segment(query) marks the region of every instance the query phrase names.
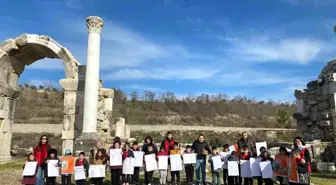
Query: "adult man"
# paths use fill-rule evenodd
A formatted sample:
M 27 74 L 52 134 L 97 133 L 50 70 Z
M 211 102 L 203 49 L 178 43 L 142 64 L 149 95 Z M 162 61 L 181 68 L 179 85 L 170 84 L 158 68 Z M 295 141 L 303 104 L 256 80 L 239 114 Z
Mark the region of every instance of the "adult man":
M 207 142 L 206 142 L 203 134 L 201 134 L 198 136 L 198 140 L 194 141 L 194 142 L 192 145 L 192 151 L 193 151 L 197 154 L 196 167 L 196 177 L 199 183 L 201 183 L 200 172 L 202 173 L 202 183 L 205 185 L 206 183 L 206 170 L 205 172 L 206 164 L 206 156 L 212 153 L 211 152 L 211 151 Z
M 243 132 L 242 135 L 242 136 L 237 142 L 238 148 L 239 150 L 245 146 L 248 146 L 250 152 L 252 152 L 254 148 L 255 144 L 255 142 L 250 138 L 248 136 L 247 132 Z

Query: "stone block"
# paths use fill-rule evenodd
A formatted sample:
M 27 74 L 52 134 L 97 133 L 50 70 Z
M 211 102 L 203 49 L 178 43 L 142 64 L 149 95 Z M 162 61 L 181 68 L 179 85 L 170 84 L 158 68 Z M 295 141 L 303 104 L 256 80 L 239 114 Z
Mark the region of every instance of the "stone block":
M 131 136 L 130 132 L 131 133 L 129 126 L 126 124 L 125 126 L 125 130 L 124 137 L 126 138 L 130 138 Z
M 306 96 L 305 92 L 301 89 L 296 89 L 294 95 L 296 98 L 297 99 L 302 99 L 306 98 Z
M 67 78 L 65 79 L 63 79 L 59 80 L 59 82 L 62 88 L 66 91 L 77 91 L 78 85 L 78 81 L 77 79 Z
M 10 132 L 12 127 L 12 120 L 10 119 L 0 119 L 0 132 Z
M 5 102 L 6 97 L 2 96 L 0 96 L 0 110 L 4 110 Z
M 10 114 L 11 115 L 9 111 L 5 110 L 0 110 L 0 119 L 3 119 L 10 118 Z
M 65 106 L 64 109 L 64 114 L 71 115 L 78 114 L 79 112 L 79 106 Z
M 104 121 L 106 119 L 106 115 L 103 113 L 102 112 L 98 112 L 97 115 L 97 120 L 102 121 Z
M 74 128 L 75 120 L 75 115 L 64 115 L 63 125 L 63 129 L 66 131 L 75 129 Z
M 5 84 L 0 82 L 0 95 L 4 95 L 3 96 L 15 98 L 18 97 L 19 93 L 19 90 L 18 89 Z
M 317 168 L 318 172 L 327 172 L 328 170 L 328 164 L 325 162 L 317 162 Z
M 0 82 L 5 83 L 7 83 L 7 80 L 9 71 L 7 69 L 0 67 Z
M 332 109 L 330 110 L 331 112 L 331 117 L 336 117 L 336 109 Z
M 327 127 L 331 126 L 331 121 L 327 120 L 321 120 L 323 121 L 319 121 L 319 125 L 322 127 Z
M 320 119 L 327 119 L 331 118 L 331 113 L 329 112 L 321 112 L 320 115 Z
M 16 73 L 12 72 L 10 72 L 8 73 L 7 82 L 8 84 L 13 87 L 17 87 L 18 83 L 18 79 L 19 77 Z
M 331 82 L 327 85 L 329 85 L 329 93 L 331 94 L 336 93 L 336 82 Z
M 99 92 L 99 96 L 102 96 L 106 98 L 113 98 L 114 96 L 114 90 L 113 89 L 105 88 L 100 88 Z
M 65 139 L 64 141 L 63 139 L 62 146 L 62 154 L 64 154 L 66 149 L 70 149 L 74 155 L 74 140 L 72 139 Z
M 62 131 L 62 139 L 68 140 L 72 140 L 78 138 L 80 134 L 80 132 L 75 130 L 70 130 L 68 131 Z
M 75 91 L 65 91 L 64 94 L 64 106 L 75 106 L 76 104 L 76 99 L 77 95 Z
M 104 100 L 104 104 L 105 110 L 110 111 L 114 110 L 113 109 L 113 99 L 111 98 L 107 98 L 105 99 Z
M 21 61 L 14 57 L 10 56 L 8 57 L 9 61 L 9 62 L 11 66 L 10 71 L 15 73 L 19 75 L 23 72 L 25 68 L 25 64 L 21 62 Z
M 10 112 L 10 111 L 14 111 L 15 100 L 11 98 L 6 97 L 4 103 L 4 110 L 6 110 Z
M 310 105 L 314 105 L 317 104 L 317 101 L 313 100 L 308 100 L 308 104 Z
M 297 131 L 300 133 L 304 133 L 308 131 L 308 128 L 306 124 L 306 121 L 302 120 L 298 120 L 300 121 L 297 121 Z
M 124 138 L 125 128 L 125 119 L 121 117 L 120 117 L 118 121 L 116 123 L 115 132 L 115 136 L 117 136 L 123 138 Z
M 309 117 L 310 120 L 314 122 L 315 121 L 319 120 L 320 118 L 319 113 L 315 112 L 312 112 Z
M 336 163 L 327 163 L 328 168 L 328 172 L 331 172 L 332 173 L 336 171 L 335 164 Z
M 328 95 L 329 93 L 329 85 L 324 85 L 320 87 L 321 89 L 321 94 L 324 95 Z
M 323 103 L 319 103 L 318 106 L 318 110 L 324 110 L 328 108 L 329 108 L 329 103 L 327 102 L 321 102 Z

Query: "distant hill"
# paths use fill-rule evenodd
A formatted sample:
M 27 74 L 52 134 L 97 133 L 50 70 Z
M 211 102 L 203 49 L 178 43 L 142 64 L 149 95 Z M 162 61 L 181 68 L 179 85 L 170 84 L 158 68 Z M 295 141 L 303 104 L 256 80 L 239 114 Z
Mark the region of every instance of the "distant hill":
M 231 98 L 224 94 L 211 95 L 203 94 L 199 96 L 195 96 L 191 95 L 180 100 L 171 92 L 162 93 L 158 95 L 150 91 L 146 91 L 140 95 L 134 92 L 127 96 L 121 89 L 115 89 L 115 94 L 113 110 L 113 117 L 125 117 L 127 124 L 160 125 L 170 124 L 183 125 L 224 126 L 239 127 L 295 128 L 295 122 L 291 117 L 295 111 L 295 105 L 289 102 L 285 103 L 278 103 L 270 100 L 266 102 L 264 101 L 256 101 L 243 96 L 238 96 Z M 38 87 L 27 85 L 20 85 L 21 94 L 16 102 L 15 113 L 15 123 L 62 123 L 63 117 L 63 91 L 51 87 L 47 88 L 42 86 Z

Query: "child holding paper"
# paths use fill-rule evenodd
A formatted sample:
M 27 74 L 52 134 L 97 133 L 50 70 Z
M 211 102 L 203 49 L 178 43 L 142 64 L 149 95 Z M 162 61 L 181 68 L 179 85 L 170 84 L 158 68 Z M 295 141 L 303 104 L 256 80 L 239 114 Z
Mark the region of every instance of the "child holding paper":
M 85 158 L 85 154 L 84 152 L 80 152 L 79 154 L 79 158 L 75 161 L 75 166 L 83 166 L 86 173 L 85 173 L 86 175 L 89 168 L 89 164 L 87 160 Z M 76 185 L 84 185 L 86 184 L 86 180 L 84 179 L 80 180 L 76 180 Z
M 269 153 L 267 152 L 269 151 L 264 150 L 266 151 L 264 151 L 261 153 L 262 157 L 262 162 L 269 161 L 270 161 L 272 164 L 274 160 L 272 159 L 274 158 L 271 158 Z M 265 185 L 272 185 L 274 184 L 273 179 L 269 178 L 264 179 L 263 180 L 265 183 Z
M 73 175 L 69 174 L 62 174 L 61 177 L 62 185 L 70 185 L 71 183 L 71 176 Z M 65 156 L 71 156 L 72 154 L 70 149 L 66 149 L 64 155 Z
M 149 171 L 148 173 L 145 169 L 145 184 L 147 185 L 151 185 L 153 177 L 153 171 Z M 148 144 L 146 149 L 145 151 L 145 155 L 156 154 L 156 150 L 155 152 L 153 145 L 149 144 Z
M 105 165 L 106 163 L 106 159 L 103 153 L 103 150 L 102 149 L 98 149 L 92 164 L 95 165 Z M 91 182 L 96 185 L 103 185 L 104 178 L 102 177 L 98 177 L 100 178 L 91 178 Z
M 111 173 L 111 177 L 112 185 L 121 185 L 122 166 L 122 165 L 118 166 L 110 166 Z M 120 149 L 121 147 L 121 142 L 117 140 L 118 141 L 114 141 L 113 146 L 114 149 Z M 123 153 L 124 152 L 121 152 L 121 156 Z M 110 162 L 111 164 L 111 161 Z
M 37 169 L 37 167 L 35 173 L 33 176 L 24 176 L 21 182 L 21 184 L 30 185 L 34 185 L 36 181 L 36 175 L 35 177 Z M 25 166 L 28 162 L 32 162 L 36 161 L 36 160 L 33 154 L 31 153 L 29 153 L 27 161 L 25 161 L 25 165 L 23 167 L 24 170 Z
M 134 172 L 132 176 L 132 182 L 135 184 L 139 184 L 139 177 L 140 171 L 140 167 L 134 167 Z M 134 141 L 131 149 L 133 150 L 131 151 L 140 151 L 140 149 L 138 147 L 138 142 L 136 141 Z
M 237 176 L 228 176 L 228 185 L 239 185 L 239 177 Z M 232 151 L 230 156 L 228 157 L 228 161 L 237 161 L 235 162 L 239 163 L 239 156 L 237 152 L 236 151 Z
M 224 159 L 223 172 L 223 179 L 224 185 L 228 185 L 228 170 L 227 163 L 227 159 Z M 226 143 L 223 147 L 223 152 L 229 152 L 229 145 L 227 144 Z
M 220 158 L 220 154 L 217 151 L 217 147 L 213 146 L 212 149 L 212 153 L 209 158 L 209 161 L 207 161 L 211 164 L 212 180 L 212 185 L 221 185 L 221 180 L 220 176 L 222 168 L 218 168 L 214 169 L 214 165 L 213 160 L 214 157 L 218 157 L 219 156 Z
M 160 174 L 160 185 L 164 185 L 168 182 L 166 182 L 167 180 L 167 176 L 168 174 L 167 169 L 161 169 L 159 170 Z M 161 145 L 160 150 L 157 154 L 157 158 L 159 156 L 168 156 L 168 152 L 166 151 L 164 146 L 162 146 Z
M 253 155 L 249 152 L 249 148 L 248 146 L 244 146 L 243 145 L 242 150 L 240 157 L 240 160 L 249 160 L 252 156 Z M 244 185 L 253 185 L 253 178 L 245 177 L 244 178 Z
M 131 148 L 130 145 L 131 144 L 127 142 L 125 143 L 125 147 L 122 157 L 123 161 L 127 158 L 134 158 L 134 154 L 130 148 Z M 123 174 L 122 177 L 123 185 L 128 185 L 130 184 L 132 179 L 131 178 L 132 174 Z
M 262 153 L 267 150 L 263 145 L 259 150 L 260 154 L 258 157 L 257 152 L 256 150 L 255 153 L 256 158 L 259 158 L 257 157 L 262 158 L 263 158 L 263 157 Z M 262 177 L 263 176 L 258 176 L 257 179 L 258 185 L 262 185 L 264 181 Z
M 296 159 L 297 169 L 299 180 L 299 182 L 297 183 L 292 183 L 291 181 L 290 185 L 309 185 L 309 170 L 307 161 L 303 158 L 301 156 L 301 150 L 299 149 L 294 149 L 292 152 L 292 156 Z
M 279 149 L 279 155 L 281 155 L 288 156 L 288 158 L 290 154 L 284 146 L 281 146 Z M 288 178 L 287 177 L 279 176 L 277 177 L 278 181 L 279 179 L 280 185 L 284 185 L 285 183 L 283 182 L 288 182 Z
M 185 165 L 186 180 L 188 184 L 192 184 L 193 183 L 194 169 L 194 165 L 192 164 L 185 164 L 184 167 Z M 189 154 L 193 153 L 191 151 L 191 147 L 192 146 L 188 145 L 186 147 L 186 151 L 185 149 L 184 154 Z
M 59 164 L 59 160 L 57 156 L 57 150 L 55 149 L 51 149 L 49 152 L 48 156 L 45 161 L 44 168 L 46 180 L 46 185 L 55 185 L 56 183 L 56 177 L 48 177 L 48 164 L 50 160 L 57 160 L 58 162 L 58 163 L 54 165 L 57 167 L 61 166 Z
M 179 184 L 180 182 L 180 171 L 171 171 L 171 183 L 174 184 L 175 184 L 175 176 L 176 178 L 176 184 Z M 181 155 L 181 152 L 179 148 L 179 143 L 176 142 L 174 143 L 174 147 L 171 151 L 170 149 L 170 155 L 177 155 L 175 154 Z

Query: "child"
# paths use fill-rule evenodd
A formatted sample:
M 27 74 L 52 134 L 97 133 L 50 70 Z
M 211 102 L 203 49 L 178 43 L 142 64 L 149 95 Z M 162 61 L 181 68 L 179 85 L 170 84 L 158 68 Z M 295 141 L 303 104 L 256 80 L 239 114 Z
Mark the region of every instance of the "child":
M 48 156 L 45 161 L 44 165 L 46 181 L 46 185 L 55 185 L 56 183 L 56 177 L 48 177 L 48 164 L 49 160 L 57 160 L 58 162 L 58 163 L 54 166 L 59 167 L 59 158 L 58 160 L 57 154 L 57 150 L 55 149 L 51 149 L 49 152 Z
M 298 175 L 299 175 L 299 183 L 289 183 L 292 185 L 308 185 L 309 183 L 309 172 L 308 165 L 307 161 L 303 158 L 301 156 L 301 151 L 298 149 L 294 149 L 292 152 L 292 156 L 296 159 Z
M 139 181 L 140 167 L 134 167 L 134 172 L 132 176 L 132 182 L 137 185 L 137 184 L 141 183 Z M 140 149 L 138 147 L 138 142 L 136 141 L 134 141 L 131 149 L 133 150 L 131 151 L 140 151 Z
M 252 156 L 250 152 L 249 151 L 249 147 L 247 146 L 243 146 L 241 151 L 240 160 L 249 160 L 251 157 Z M 253 178 L 245 177 L 244 178 L 244 185 L 253 185 Z
M 71 174 L 62 174 L 61 177 L 62 185 L 70 185 L 71 183 Z M 66 149 L 64 155 L 65 156 L 71 156 L 72 154 L 70 149 Z
M 193 183 L 194 169 L 194 165 L 192 164 L 185 164 L 184 167 L 185 165 L 186 179 L 186 180 L 188 184 L 192 184 Z M 191 147 L 192 146 L 188 145 L 187 144 L 186 149 L 184 152 L 186 154 L 191 154 Z
M 95 165 L 105 165 L 106 163 L 106 159 L 103 153 L 103 150 L 102 149 L 98 149 L 92 164 Z M 104 178 L 102 177 L 98 178 L 91 178 L 92 183 L 96 185 L 103 185 Z
M 121 185 L 122 166 L 122 165 L 118 166 L 110 166 L 111 173 L 111 177 L 112 185 Z M 114 141 L 113 146 L 114 149 L 121 149 L 121 143 L 118 139 L 117 141 Z M 122 151 L 121 154 L 122 156 Z
M 228 185 L 228 170 L 227 163 L 227 159 L 224 159 L 225 164 L 223 166 L 223 179 L 224 185 Z M 229 145 L 227 144 L 226 143 L 223 147 L 223 152 L 229 152 Z
M 266 148 L 262 146 L 263 147 L 260 147 L 259 151 L 260 153 L 258 157 L 256 152 L 255 155 L 257 159 L 259 156 L 259 158 L 263 158 L 262 152 L 263 154 L 264 151 L 268 151 L 267 150 Z M 262 177 L 263 176 L 258 176 L 257 179 L 258 185 L 262 185 L 264 181 Z
M 34 185 L 36 181 L 36 175 L 35 177 L 36 171 L 35 174 L 32 176 L 24 176 L 22 180 L 21 184 L 30 185 Z M 27 163 L 27 162 L 31 162 L 36 161 L 36 160 L 33 154 L 31 153 L 29 153 L 27 161 L 25 161 L 25 165 L 24 164 L 23 168 L 25 168 L 25 166 Z M 37 171 L 37 166 L 36 169 Z
M 279 149 L 279 155 L 284 155 L 289 157 L 290 154 L 289 153 L 285 147 L 281 146 Z M 280 185 L 284 185 L 286 181 L 287 182 L 288 182 L 288 178 L 286 177 L 278 176 L 277 179 L 279 180 L 280 184 Z
M 134 158 L 134 155 L 131 149 L 130 144 L 131 143 L 126 142 L 125 144 L 124 151 L 122 157 L 123 161 L 127 158 Z M 123 184 L 123 185 L 127 184 L 125 185 L 129 185 L 131 183 L 132 177 L 131 179 L 132 174 L 123 174 L 122 178 Z
M 164 185 L 168 182 L 166 182 L 167 180 L 167 176 L 168 174 L 167 169 L 163 169 L 159 170 L 160 172 L 160 185 Z M 168 156 L 168 152 L 166 151 L 164 146 L 161 146 L 160 148 L 160 152 L 157 153 L 157 156 Z
M 145 184 L 147 185 L 151 185 L 153 177 L 153 171 L 149 171 L 148 173 L 145 169 Z M 155 154 L 156 153 L 154 149 L 152 144 L 149 144 L 148 146 L 147 144 L 147 148 L 145 152 L 145 155 Z
M 239 182 L 239 177 L 237 176 L 228 176 L 228 185 L 238 185 L 240 181 Z M 233 151 L 232 151 L 230 156 L 228 157 L 228 161 L 234 161 L 238 163 L 239 163 L 239 157 L 237 152 Z
M 84 152 L 80 152 L 79 154 L 79 158 L 75 161 L 75 166 L 83 166 L 86 173 L 86 175 L 89 168 L 89 164 L 87 160 L 85 158 L 85 154 Z M 76 180 L 76 185 L 84 185 L 86 184 L 86 180 L 84 179 L 80 180 Z
M 180 182 L 180 171 L 171 171 L 171 183 L 174 184 L 175 184 L 175 176 L 176 178 L 176 184 L 179 184 Z M 171 151 L 170 149 L 170 155 L 174 155 L 178 154 L 181 155 L 181 152 L 179 148 L 179 144 L 176 142 L 174 143 L 174 147 Z
M 263 163 L 265 161 L 270 161 L 272 164 L 274 160 L 271 158 L 269 153 L 265 150 L 265 152 L 264 150 L 261 154 Z M 274 183 L 273 184 L 273 179 L 269 178 L 265 179 L 262 180 L 265 182 L 265 185 L 273 185 Z
M 220 176 L 221 172 L 222 169 L 220 168 L 214 169 L 213 158 L 219 156 L 220 158 L 220 154 L 217 151 L 217 147 L 213 146 L 212 149 L 212 153 L 209 158 L 209 163 L 211 164 L 212 180 L 212 185 L 221 185 L 221 180 Z

